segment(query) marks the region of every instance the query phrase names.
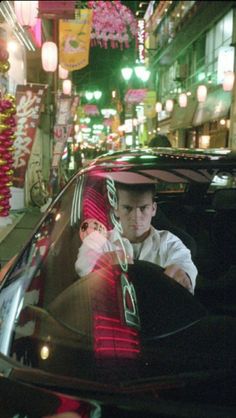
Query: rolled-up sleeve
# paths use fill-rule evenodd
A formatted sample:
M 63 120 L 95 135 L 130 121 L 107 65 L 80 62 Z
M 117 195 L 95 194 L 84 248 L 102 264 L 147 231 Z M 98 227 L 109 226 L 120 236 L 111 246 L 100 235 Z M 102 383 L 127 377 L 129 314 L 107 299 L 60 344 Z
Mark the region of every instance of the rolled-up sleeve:
M 189 277 L 191 281 L 192 285 L 192 293 L 194 293 L 196 283 L 196 279 L 198 271 L 195 265 L 192 260 L 190 251 L 177 236 L 167 231 L 165 243 L 161 243 L 166 247 L 165 255 L 166 253 L 166 258 L 164 264 L 164 268 L 171 264 L 177 264 Z

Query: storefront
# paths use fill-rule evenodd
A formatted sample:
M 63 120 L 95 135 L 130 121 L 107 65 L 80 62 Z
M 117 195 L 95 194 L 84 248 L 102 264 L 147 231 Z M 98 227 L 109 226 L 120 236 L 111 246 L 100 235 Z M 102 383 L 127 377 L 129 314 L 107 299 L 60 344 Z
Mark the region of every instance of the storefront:
M 213 148 L 226 147 L 228 146 L 229 128 L 229 115 L 232 97 L 231 96 L 231 92 L 224 92 L 221 87 L 216 90 L 208 93 L 206 101 L 198 104 L 192 123 L 193 129 L 192 129 L 187 141 L 187 146 L 194 148 Z
M 180 107 L 179 104 L 175 103 L 170 123 L 170 135 L 172 139 L 174 137 L 175 145 L 181 147 L 190 147 L 188 144 L 188 138 L 192 136 L 192 124 L 193 118 L 197 108 L 197 100 L 193 97 L 189 95 L 186 107 Z

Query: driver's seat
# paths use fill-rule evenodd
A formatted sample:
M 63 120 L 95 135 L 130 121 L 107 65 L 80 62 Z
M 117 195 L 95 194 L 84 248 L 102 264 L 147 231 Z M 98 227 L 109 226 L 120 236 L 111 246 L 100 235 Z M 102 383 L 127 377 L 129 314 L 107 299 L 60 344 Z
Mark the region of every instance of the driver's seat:
M 176 226 L 171 222 L 160 208 L 158 208 L 157 212 L 155 217 L 152 218 L 152 224 L 156 229 L 161 230 L 168 230 L 179 238 L 190 251 L 193 259 L 196 257 L 197 251 L 197 245 L 195 239 L 184 230 L 178 226 Z

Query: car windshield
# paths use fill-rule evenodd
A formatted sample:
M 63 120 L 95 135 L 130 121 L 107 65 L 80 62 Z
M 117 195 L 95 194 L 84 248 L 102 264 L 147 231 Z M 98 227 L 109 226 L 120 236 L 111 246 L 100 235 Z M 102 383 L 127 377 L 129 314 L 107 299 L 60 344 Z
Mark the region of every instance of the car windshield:
M 148 161 L 136 163 L 118 160 L 114 163 L 92 165 L 74 176 L 52 204 L 38 228 L 17 259 L 13 267 L 2 282 L 0 294 L 1 325 L 0 330 L 0 352 L 29 368 L 38 369 L 61 376 L 69 376 L 106 383 L 116 381 L 124 384 L 162 375 L 180 373 L 186 361 L 184 350 L 177 366 L 175 359 L 170 361 L 170 354 L 173 349 L 172 336 L 176 337 L 180 332 L 191 328 L 206 315 L 206 309 L 215 310 L 215 300 L 204 305 L 201 296 L 201 283 L 209 283 L 226 274 L 235 263 L 235 247 L 232 236 L 228 238 L 227 231 L 233 231 L 233 225 L 222 226 L 229 218 L 229 213 L 235 213 L 236 172 L 234 166 L 218 166 L 217 162 L 207 165 L 203 159 L 197 162 L 168 163 L 158 166 L 154 157 Z M 199 281 L 194 294 L 171 280 L 163 279 L 163 265 L 157 265 L 150 259 L 129 258 L 129 249 L 123 239 L 123 232 L 117 210 L 118 199 L 117 182 L 122 184 L 155 185 L 155 202 L 157 209 L 152 218 L 152 227 L 162 231 L 169 231 L 180 239 L 189 250 L 198 272 Z M 201 371 L 202 365 L 193 367 L 190 363 L 188 372 Z M 169 348 L 161 349 L 164 339 L 169 341 Z M 114 233 L 116 244 L 113 249 Z M 107 248 L 104 254 L 101 249 Z

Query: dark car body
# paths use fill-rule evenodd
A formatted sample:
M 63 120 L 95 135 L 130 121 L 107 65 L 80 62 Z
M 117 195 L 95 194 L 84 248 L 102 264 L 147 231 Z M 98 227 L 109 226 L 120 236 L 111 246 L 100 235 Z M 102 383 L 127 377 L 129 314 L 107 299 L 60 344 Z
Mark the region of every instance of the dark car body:
M 236 317 L 236 153 L 229 150 L 195 150 L 158 148 L 131 150 L 108 154 L 98 158 L 77 173 L 67 184 L 48 209 L 39 225 L 1 281 L 0 294 L 0 398 L 2 409 L 1 418 L 41 417 L 57 412 L 76 411 L 83 417 L 176 417 L 223 418 L 236 416 Z M 116 181 L 127 183 L 156 183 L 158 209 L 152 224 L 158 229 L 167 229 L 179 237 L 190 251 L 198 271 L 197 282 L 194 295 L 165 275 L 162 268 L 142 259 L 129 264 L 125 256 L 116 263 L 103 259 L 96 263 L 96 268 L 79 277 L 75 268 L 78 251 L 86 237 L 95 232 L 94 249 L 110 230 L 116 227 L 119 232 L 119 222 L 113 214 L 117 203 Z

